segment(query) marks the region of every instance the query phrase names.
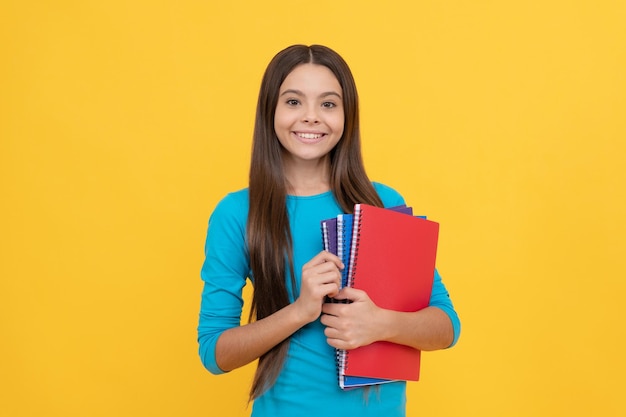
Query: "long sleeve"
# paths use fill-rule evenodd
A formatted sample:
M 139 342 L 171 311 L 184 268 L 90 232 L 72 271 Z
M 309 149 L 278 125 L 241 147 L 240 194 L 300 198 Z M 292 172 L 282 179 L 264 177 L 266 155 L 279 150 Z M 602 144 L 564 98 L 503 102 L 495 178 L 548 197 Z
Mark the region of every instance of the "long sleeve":
M 448 292 L 438 271 L 435 269 L 434 279 L 429 306 L 437 307 L 444 311 L 450 319 L 453 327 L 454 337 L 452 342 L 449 347 L 451 347 L 455 345 L 459 338 L 461 329 L 460 320 L 456 311 L 455 310 Z
M 219 203 L 210 217 L 205 246 L 205 260 L 202 267 L 201 276 L 204 282 L 199 319 L 198 332 L 199 353 L 202 363 L 211 373 L 218 374 L 225 372 L 217 365 L 215 358 L 215 349 L 218 338 L 226 330 L 240 325 L 243 304 L 242 291 L 246 283 L 246 278 L 250 275 L 246 244 L 247 194 L 241 192 L 228 195 Z

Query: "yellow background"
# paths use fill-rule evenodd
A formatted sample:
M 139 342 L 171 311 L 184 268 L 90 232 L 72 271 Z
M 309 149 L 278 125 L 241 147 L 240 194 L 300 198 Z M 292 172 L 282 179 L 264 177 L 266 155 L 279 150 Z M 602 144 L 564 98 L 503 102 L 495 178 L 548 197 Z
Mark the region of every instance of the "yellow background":
M 409 416 L 488 416 L 625 415 L 624 388 L 626 209 L 626 3 L 619 1 L 315 1 L 4 1 L 0 6 L 0 257 L 0 415 L 14 416 L 243 416 L 252 366 L 216 378 L 204 370 L 198 358 L 195 332 L 201 287 L 199 276 L 207 218 L 218 200 L 226 193 L 246 186 L 255 102 L 262 72 L 274 53 L 291 43 L 323 43 L 337 50 L 351 64 L 361 96 L 364 155 L 370 176 L 399 190 L 416 210 L 442 223 L 438 265 L 463 321 L 462 339 L 453 350 L 425 354 L 421 382 L 409 384 Z

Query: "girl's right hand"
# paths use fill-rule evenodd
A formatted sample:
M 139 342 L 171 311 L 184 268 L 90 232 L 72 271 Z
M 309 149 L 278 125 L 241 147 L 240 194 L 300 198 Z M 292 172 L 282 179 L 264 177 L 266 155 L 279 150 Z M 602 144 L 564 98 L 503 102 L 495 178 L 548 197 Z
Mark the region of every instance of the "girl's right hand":
M 341 281 L 341 275 L 340 270 L 345 267 L 339 258 L 327 251 L 322 251 L 308 262 L 302 266 L 302 278 L 300 294 L 294 305 L 305 322 L 311 322 L 315 320 L 320 316 L 323 303 L 326 296 L 331 297 L 337 295 L 340 289 Z

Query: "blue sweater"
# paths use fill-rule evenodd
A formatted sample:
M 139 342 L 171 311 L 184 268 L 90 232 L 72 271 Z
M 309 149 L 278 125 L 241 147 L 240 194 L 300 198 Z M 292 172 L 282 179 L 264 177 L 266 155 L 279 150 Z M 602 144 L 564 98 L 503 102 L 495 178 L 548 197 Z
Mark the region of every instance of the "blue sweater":
M 406 382 L 393 382 L 365 391 L 361 388 L 343 391 L 339 388 L 334 348 L 328 345 L 323 332 L 324 328 L 319 319 L 303 327 L 291 336 L 288 355 L 282 371 L 275 384 L 253 403 L 252 417 L 276 417 L 300 415 L 321 416 L 331 412 L 335 415 L 382 416 L 390 417 L 405 416 L 406 394 Z M 206 256 L 201 273 L 204 284 L 198 330 L 199 353 L 204 366 L 214 374 L 224 373 L 216 364 L 215 351 L 217 340 L 223 331 L 240 325 L 243 304 L 242 291 L 247 277 L 251 276 L 246 239 L 246 229 L 249 195 L 245 189 L 226 196 L 216 207 L 210 218 L 205 249 Z M 293 250 L 297 295 L 299 291 L 302 266 L 323 249 L 319 221 L 334 217 L 343 212 L 330 191 L 319 195 L 304 197 L 287 196 L 287 206 L 293 241 Z M 454 330 L 454 344 L 459 337 L 460 323 L 444 285 L 436 271 L 430 305 L 441 308 L 450 317 Z M 404 203 L 402 196 L 394 190 L 381 184 L 374 183 L 375 188 L 386 207 L 396 206 Z

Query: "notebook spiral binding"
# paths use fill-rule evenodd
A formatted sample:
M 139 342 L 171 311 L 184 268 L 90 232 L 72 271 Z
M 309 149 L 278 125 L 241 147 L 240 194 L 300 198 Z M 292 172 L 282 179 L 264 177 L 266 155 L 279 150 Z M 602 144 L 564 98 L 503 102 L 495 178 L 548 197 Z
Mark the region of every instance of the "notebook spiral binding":
M 337 248 L 337 255 L 344 263 L 344 247 L 343 243 L 346 239 L 346 234 L 345 230 L 343 226 L 343 222 L 344 220 L 342 214 L 337 217 L 337 230 L 338 234 L 341 230 L 341 234 Z M 342 288 L 345 284 L 343 281 L 343 277 L 344 273 L 342 271 L 342 279 L 341 286 Z
M 348 281 L 347 286 L 352 287 L 354 283 L 354 278 L 356 271 L 357 262 L 358 258 L 358 251 L 361 228 L 361 220 L 362 216 L 360 203 L 355 205 L 353 224 L 353 233 L 350 251 L 350 263 L 348 277 Z
M 329 244 L 328 227 L 326 223 L 324 222 L 321 223 L 324 249 L 327 250 L 329 249 Z

